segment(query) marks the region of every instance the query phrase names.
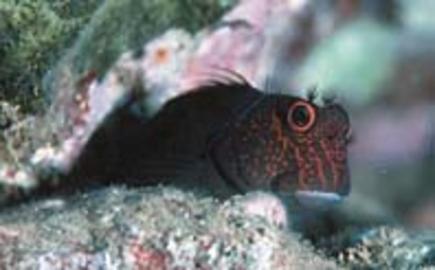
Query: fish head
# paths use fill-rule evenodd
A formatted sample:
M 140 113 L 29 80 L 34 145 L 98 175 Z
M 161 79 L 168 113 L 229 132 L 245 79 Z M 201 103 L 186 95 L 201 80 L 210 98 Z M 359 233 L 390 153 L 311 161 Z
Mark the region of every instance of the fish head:
M 350 179 L 347 161 L 347 148 L 351 131 L 348 114 L 342 106 L 329 101 L 322 106 L 315 105 L 311 100 L 281 95 L 270 95 L 263 98 L 246 116 L 234 121 L 221 141 L 216 143 L 212 155 L 215 164 L 223 177 L 243 191 L 262 189 L 285 195 L 294 195 L 302 201 L 339 201 L 350 192 Z

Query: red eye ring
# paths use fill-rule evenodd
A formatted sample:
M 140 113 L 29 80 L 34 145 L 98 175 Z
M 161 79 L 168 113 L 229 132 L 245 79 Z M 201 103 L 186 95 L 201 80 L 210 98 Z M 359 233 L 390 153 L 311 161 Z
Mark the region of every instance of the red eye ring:
M 290 126 L 294 131 L 299 132 L 305 132 L 309 130 L 313 125 L 316 119 L 316 111 L 313 105 L 309 104 L 308 102 L 302 101 L 298 101 L 291 105 L 288 113 L 287 120 Z

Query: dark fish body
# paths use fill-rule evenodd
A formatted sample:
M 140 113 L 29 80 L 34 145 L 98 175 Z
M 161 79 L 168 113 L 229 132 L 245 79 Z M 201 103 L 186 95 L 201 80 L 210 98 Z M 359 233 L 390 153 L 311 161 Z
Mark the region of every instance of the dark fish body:
M 195 89 L 168 102 L 155 116 L 147 120 L 136 117 L 125 108 L 118 110 L 104 126 L 94 135 L 86 149 L 69 176 L 71 185 L 85 186 L 95 184 L 122 183 L 129 185 L 147 185 L 159 183 L 171 183 L 182 186 L 204 188 L 218 195 L 226 196 L 238 192 L 246 192 L 252 190 L 270 190 L 278 193 L 291 194 L 300 191 L 331 193 L 341 196 L 349 193 L 349 177 L 347 167 L 347 137 L 349 133 L 349 120 L 345 111 L 338 104 L 328 104 L 321 108 L 315 105 L 311 101 L 279 94 L 266 94 L 244 83 L 222 83 L 218 82 Z

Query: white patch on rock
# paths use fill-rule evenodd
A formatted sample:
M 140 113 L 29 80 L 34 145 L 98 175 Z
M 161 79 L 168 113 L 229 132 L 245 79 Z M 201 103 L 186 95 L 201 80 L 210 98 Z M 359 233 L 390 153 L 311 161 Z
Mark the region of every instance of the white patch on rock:
M 281 200 L 276 196 L 270 193 L 262 192 L 254 192 L 246 195 L 241 204 L 245 212 L 251 215 L 259 216 L 263 217 L 272 224 L 281 228 L 286 228 L 289 224 L 287 210 L 285 206 Z

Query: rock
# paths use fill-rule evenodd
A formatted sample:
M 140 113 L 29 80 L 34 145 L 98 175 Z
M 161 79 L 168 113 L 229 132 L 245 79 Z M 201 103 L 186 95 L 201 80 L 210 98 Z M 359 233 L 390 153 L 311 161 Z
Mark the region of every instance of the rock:
M 252 193 L 245 195 L 238 195 L 222 202 L 212 198 L 168 187 L 156 187 L 129 189 L 122 187 L 111 187 L 60 198 L 51 198 L 4 210 L 0 215 L 0 265 L 6 269 L 89 269 L 233 269 L 239 267 L 246 269 L 388 269 L 417 269 L 435 266 L 435 232 L 428 230 L 411 231 L 394 225 L 374 227 L 349 227 L 340 233 L 324 236 L 315 240 L 315 248 L 298 233 L 287 227 L 296 213 L 290 210 L 283 216 L 270 213 L 280 213 L 287 208 L 273 195 L 266 193 Z
M 295 233 L 274 226 L 275 216 L 268 215 L 267 211 L 252 213 L 250 204 L 261 208 L 270 207 L 258 201 L 262 197 L 270 201 L 273 195 L 255 194 L 235 197 L 222 203 L 208 197 L 201 197 L 172 188 L 159 187 L 131 189 L 114 187 L 72 196 L 61 200 L 52 199 L 41 201 L 4 211 L 0 215 L 0 264 L 7 269 L 77 269 L 85 267 L 89 269 L 219 269 L 234 269 L 240 267 L 244 269 L 316 269 L 339 269 L 332 259 L 327 259 L 304 241 Z
M 375 269 L 421 269 L 425 267 L 434 267 L 435 235 L 435 231 L 420 231 L 410 232 L 400 227 L 379 227 L 367 231 L 360 236 L 357 244 L 351 247 L 347 248 L 344 252 L 339 255 L 339 260 L 345 263 L 346 267 L 354 268 Z

